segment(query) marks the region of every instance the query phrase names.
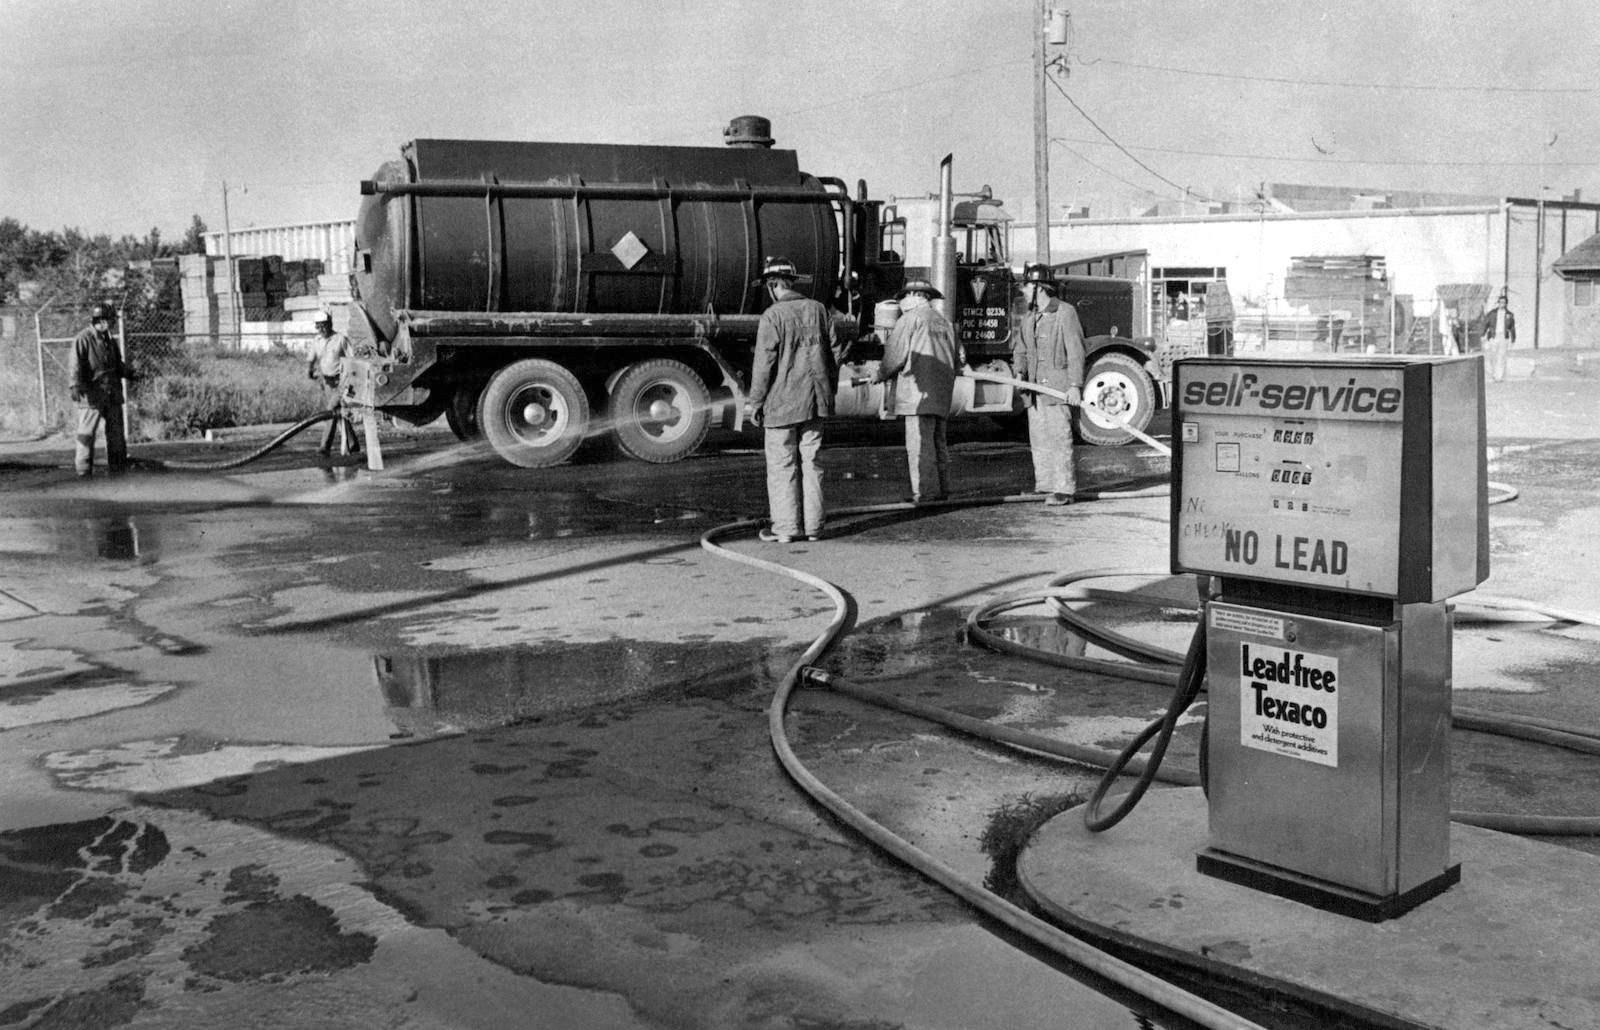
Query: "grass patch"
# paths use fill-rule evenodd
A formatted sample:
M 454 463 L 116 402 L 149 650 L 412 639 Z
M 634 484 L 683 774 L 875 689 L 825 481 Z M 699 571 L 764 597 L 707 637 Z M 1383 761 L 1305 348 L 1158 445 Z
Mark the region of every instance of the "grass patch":
M 158 372 L 150 372 L 129 390 L 136 437 L 149 440 L 179 439 L 203 434 L 206 430 L 251 425 L 299 421 L 325 408 L 321 386 L 305 376 L 305 357 L 289 352 L 188 351 L 177 361 L 167 360 Z
M 1025 793 L 1014 799 L 1004 801 L 991 813 L 979 841 L 980 850 L 991 859 L 991 867 L 984 880 L 984 886 L 993 893 L 1025 908 L 1030 908 L 1017 876 L 1017 862 L 1023 849 L 1044 824 L 1064 811 L 1083 804 L 1087 801 L 1086 795 L 1076 792 L 1039 796 Z

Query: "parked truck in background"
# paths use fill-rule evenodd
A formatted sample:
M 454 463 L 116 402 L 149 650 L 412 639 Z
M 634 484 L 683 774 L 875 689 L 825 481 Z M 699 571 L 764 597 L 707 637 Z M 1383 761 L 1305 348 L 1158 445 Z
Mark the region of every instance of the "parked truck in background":
M 677 461 L 696 451 L 717 417 L 738 428 L 765 291 L 755 281 L 766 255 L 784 255 L 812 277 L 801 289 L 832 308 L 841 339 L 853 340 L 838 395 L 840 415 L 872 417 L 883 413 L 882 386 L 851 386 L 882 352 L 871 332 L 874 309 L 913 275 L 935 275 L 973 367 L 1006 373 L 1020 302 L 1000 203 L 986 196 L 953 197 L 946 158 L 938 197 L 889 202 L 869 199 L 864 181 L 852 193 L 842 180 L 803 173 L 793 151 L 775 149 L 768 120 L 746 115 L 727 125 L 722 148 L 415 139 L 364 184 L 355 233 L 351 335 L 358 357 L 348 361 L 342 390 L 346 403 L 421 425 L 443 415 L 460 439 L 482 438 L 512 465 L 537 468 L 566 460 L 589 437 L 605 433 L 626 454 L 652 463 Z M 1066 264 L 1057 268 L 1065 297 L 1077 304 L 1090 342 L 1088 398 L 1100 407 L 1081 418 L 1080 433 L 1090 443 L 1124 443 L 1121 419 L 1142 430 L 1163 398 L 1155 345 L 1138 335 L 1139 281 L 1113 275 L 1084 275 Z M 1021 410 L 1013 387 L 961 379 L 952 414 L 1011 415 Z

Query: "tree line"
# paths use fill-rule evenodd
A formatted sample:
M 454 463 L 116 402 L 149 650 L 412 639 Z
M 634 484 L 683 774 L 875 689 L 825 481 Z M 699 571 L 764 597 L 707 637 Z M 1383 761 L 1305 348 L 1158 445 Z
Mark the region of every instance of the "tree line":
M 131 263 L 205 252 L 205 222 L 196 213 L 181 240 L 169 241 L 154 227 L 142 238 L 128 233 L 116 239 L 107 234 L 89 234 L 78 228 L 37 231 L 10 217 L 0 218 L 0 304 L 41 303 L 50 298 L 61 307 L 81 307 L 104 301 L 127 307 L 167 307 L 177 297 L 178 273 L 148 275 L 136 270 L 120 275 L 107 274 L 128 268 Z

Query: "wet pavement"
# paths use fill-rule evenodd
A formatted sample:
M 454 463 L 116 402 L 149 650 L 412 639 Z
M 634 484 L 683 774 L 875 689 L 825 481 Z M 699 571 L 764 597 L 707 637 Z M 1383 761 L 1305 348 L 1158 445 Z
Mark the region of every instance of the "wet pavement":
M 0 448 L 0 775 L 8 786 L 0 810 L 0 1027 L 268 1025 L 773 1027 L 1184 1026 L 1024 945 L 832 823 L 787 780 L 767 745 L 765 709 L 774 685 L 833 614 L 827 599 L 805 585 L 714 557 L 698 545 L 705 530 L 764 513 L 762 457 L 750 440 L 723 433 L 696 459 L 664 467 L 612 460 L 597 447 L 562 469 L 515 470 L 440 433 L 409 434 L 387 443 L 385 472 L 317 462 L 308 436 L 246 468 L 216 474 L 144 470 L 120 479 L 74 480 L 59 442 Z M 1041 666 L 967 645 L 960 630 L 970 607 L 1068 570 L 1114 566 L 1148 573 L 1117 585 L 1163 584 L 1167 558 L 1165 497 L 1107 499 L 1062 510 L 992 500 L 1027 486 L 1027 449 L 977 420 L 954 433 L 956 484 L 970 506 L 863 512 L 834 520 L 827 541 L 777 549 L 736 533 L 727 545 L 834 581 L 857 603 L 856 627 L 824 664 L 853 680 L 1070 742 L 1117 747 L 1166 706 L 1165 688 Z M 803 691 L 792 710 L 791 739 L 812 770 L 873 816 L 978 881 L 993 871 L 979 841 L 995 813 L 1020 799 L 1085 791 L 1097 774 L 984 744 L 830 693 Z M 1492 479 L 1517 485 L 1519 499 L 1491 510 L 1494 575 L 1481 592 L 1592 611 L 1600 567 L 1594 483 L 1600 441 L 1531 431 L 1569 382 L 1491 384 Z M 1578 622 L 1495 616 L 1458 627 L 1456 685 L 1461 703 L 1600 725 L 1600 631 Z M 1594 759 L 1463 732 L 1456 738 L 1456 807 L 1594 814 Z M 903 496 L 903 453 L 888 426 L 832 430 L 825 456 L 830 509 L 879 507 Z M 1084 487 L 1113 490 L 1165 483 L 1166 461 L 1145 448 L 1082 450 Z M 1099 615 L 1141 638 L 1181 649 L 1191 624 L 1179 609 L 1102 605 Z M 1000 617 L 997 629 L 1069 654 L 1085 648 L 1038 608 Z M 242 453 L 240 446 L 143 445 L 140 458 L 204 461 Z M 1170 761 L 1192 765 L 1200 708 L 1179 734 Z

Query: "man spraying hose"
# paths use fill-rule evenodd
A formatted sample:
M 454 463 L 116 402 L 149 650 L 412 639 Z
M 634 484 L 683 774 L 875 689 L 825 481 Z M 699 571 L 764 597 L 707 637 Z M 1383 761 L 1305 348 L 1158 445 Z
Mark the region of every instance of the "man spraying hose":
M 354 354 L 346 334 L 334 331 L 330 312 L 322 309 L 315 317 L 313 323 L 319 338 L 313 345 L 307 368 L 308 378 L 322 381 L 326 394 L 332 395 L 329 411 L 334 413 L 327 426 L 319 450 L 320 454 L 329 455 L 336 433 L 340 436 L 342 454 L 361 454 L 361 445 L 352 424 L 343 411 L 342 400 L 339 390 L 344 358 Z
M 1022 290 L 1030 310 L 1022 320 L 1013 351 L 1013 364 L 1020 380 L 1052 387 L 1052 393 L 1025 392 L 1036 492 L 1044 494 L 1046 506 L 1066 506 L 1075 502 L 1076 474 L 1072 434 L 1071 407 L 1081 405 L 1086 364 L 1081 323 L 1071 305 L 1058 300 L 1048 265 L 1030 264 L 1024 271 Z
M 113 476 L 125 472 L 129 463 L 123 418 L 123 381 L 139 378 L 125 366 L 119 343 L 110 333 L 117 314 L 110 304 L 97 304 L 92 311 L 90 325 L 74 338 L 70 372 L 71 380 L 70 397 L 78 405 L 74 464 L 78 477 L 92 476 L 96 435 L 104 429 L 107 469 Z

